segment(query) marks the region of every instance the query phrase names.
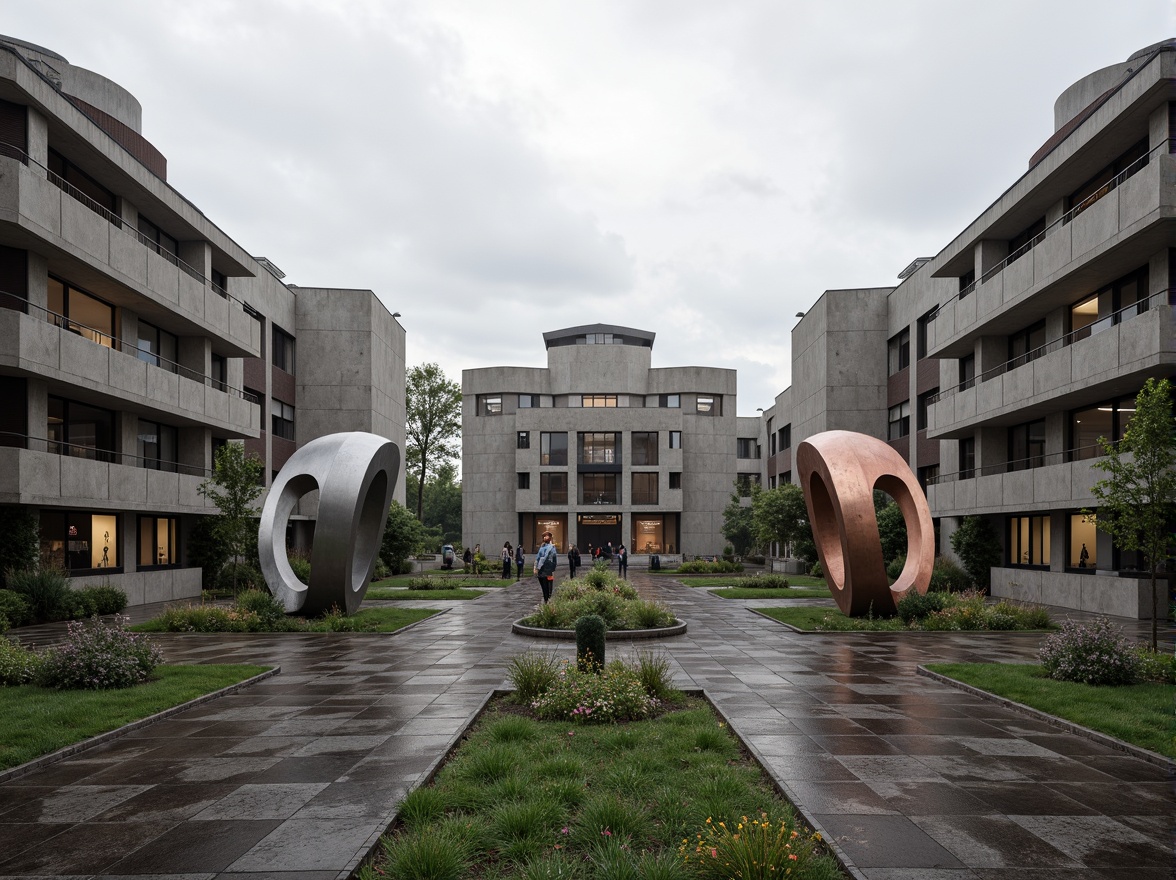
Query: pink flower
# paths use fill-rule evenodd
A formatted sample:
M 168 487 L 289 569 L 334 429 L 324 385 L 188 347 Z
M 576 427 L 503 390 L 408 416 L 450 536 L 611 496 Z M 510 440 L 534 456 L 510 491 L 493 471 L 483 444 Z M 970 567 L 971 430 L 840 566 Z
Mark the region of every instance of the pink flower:
M 570 833 L 569 828 L 566 826 L 561 829 L 561 834 L 562 834 L 566 835 Z

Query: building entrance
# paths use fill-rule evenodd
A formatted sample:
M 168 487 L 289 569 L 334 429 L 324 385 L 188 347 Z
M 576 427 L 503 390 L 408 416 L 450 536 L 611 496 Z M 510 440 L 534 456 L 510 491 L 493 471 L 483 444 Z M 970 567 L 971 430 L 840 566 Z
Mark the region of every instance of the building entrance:
M 601 547 L 611 542 L 614 549 L 622 542 L 621 527 L 621 516 L 612 514 L 578 514 L 577 519 L 577 546 L 583 555 L 587 553 L 588 546 Z

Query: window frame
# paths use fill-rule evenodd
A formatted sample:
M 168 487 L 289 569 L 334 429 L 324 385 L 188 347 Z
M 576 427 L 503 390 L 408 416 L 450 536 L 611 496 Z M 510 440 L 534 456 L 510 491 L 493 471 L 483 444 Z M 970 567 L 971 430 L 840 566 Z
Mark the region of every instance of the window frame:
M 554 467 L 561 466 L 566 467 L 568 463 L 568 432 L 540 432 L 540 465 Z M 552 438 L 562 438 L 562 449 L 552 448 Z
M 530 431 L 516 431 L 516 449 L 521 450 L 530 450 Z
M 671 430 L 667 432 L 668 434 L 668 449 L 681 449 L 683 441 L 682 435 L 682 431 L 678 430 Z
M 659 505 L 659 473 L 655 471 L 631 471 L 631 493 L 630 504 L 635 505 Z
M 888 441 L 897 440 L 910 435 L 910 400 L 908 399 L 888 408 Z
M 296 375 L 296 346 L 295 337 L 283 330 L 276 324 L 271 321 L 271 342 L 270 363 L 275 367 L 292 376 Z
M 294 406 L 271 396 L 270 404 L 271 426 L 272 436 L 296 443 L 296 412 Z
M 181 567 L 182 563 L 180 543 L 179 518 L 173 515 L 141 514 L 138 517 L 138 527 L 136 533 L 136 544 L 137 570 L 157 570 Z M 169 562 L 159 562 L 159 530 L 161 521 L 167 523 L 166 551 Z M 149 523 L 151 528 L 151 562 L 144 562 L 144 525 Z
M 910 366 L 910 329 L 908 325 L 888 340 L 887 352 L 888 368 L 887 376 L 893 376 Z
M 540 474 L 539 505 L 553 505 L 568 506 L 568 473 L 564 471 L 542 471 Z M 562 481 L 562 492 L 558 487 Z
M 635 466 L 657 466 L 659 462 L 659 431 L 632 431 L 630 435 L 630 465 Z

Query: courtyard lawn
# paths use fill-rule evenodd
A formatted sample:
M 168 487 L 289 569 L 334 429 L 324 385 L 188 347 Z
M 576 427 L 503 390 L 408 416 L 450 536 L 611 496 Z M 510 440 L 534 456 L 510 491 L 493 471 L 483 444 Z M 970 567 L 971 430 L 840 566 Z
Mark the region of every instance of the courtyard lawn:
M 727 575 L 707 575 L 703 576 L 683 575 L 682 580 L 685 585 L 691 587 L 738 587 L 741 582 L 756 575 L 752 574 L 729 574 Z M 827 584 L 823 578 L 817 578 L 805 575 L 785 575 L 790 587 L 815 588 L 823 589 L 828 592 Z
M 10 768 L 98 734 L 109 731 L 259 674 L 270 667 L 250 665 L 214 665 L 168 666 L 156 667 L 155 679 L 131 688 L 99 691 L 60 690 L 32 686 L 0 687 L 0 769 Z
M 365 595 L 365 599 L 390 600 L 470 600 L 485 595 L 485 591 L 459 588 L 448 588 L 440 583 L 436 589 L 412 589 L 398 588 L 394 589 L 380 588 L 370 588 Z
M 825 631 L 903 631 L 907 628 L 899 618 L 885 619 L 878 618 L 868 619 L 859 618 L 855 619 L 846 617 L 834 606 L 823 605 L 756 609 L 761 614 L 804 631 L 816 632 Z
M 395 631 L 439 613 L 437 609 L 386 607 L 363 608 L 351 617 L 333 614 L 318 618 L 283 617 L 276 626 L 267 626 L 255 617 L 246 625 L 242 620 L 239 612 L 219 606 L 192 606 L 170 609 L 164 615 L 130 627 L 131 631 L 148 633 L 181 632 L 344 632 L 387 633 Z M 425 592 L 424 597 L 436 596 Z
M 975 687 L 1171 758 L 1176 758 L 1176 739 L 1173 735 L 1174 690 L 1171 684 L 1147 683 L 1128 686 L 1097 686 L 1052 680 L 1042 675 L 1040 666 L 1031 664 L 1004 664 L 928 663 L 926 668 Z
M 502 587 L 514 582 L 502 579 L 500 575 L 468 575 L 461 572 L 428 572 L 388 577 L 371 583 L 369 589 L 408 587 L 410 582 L 422 578 L 438 581 L 438 589 L 451 589 L 481 587 Z
M 783 588 L 744 588 L 736 586 L 727 588 L 711 589 L 712 594 L 724 599 L 790 599 L 831 598 L 832 594 L 827 588 L 813 589 L 787 587 Z

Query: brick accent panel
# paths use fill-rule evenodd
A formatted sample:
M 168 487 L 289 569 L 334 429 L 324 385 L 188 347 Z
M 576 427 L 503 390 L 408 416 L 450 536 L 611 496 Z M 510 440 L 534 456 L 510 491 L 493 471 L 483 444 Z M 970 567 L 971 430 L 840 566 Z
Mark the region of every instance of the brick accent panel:
M 928 439 L 926 430 L 917 431 L 916 440 L 916 450 L 919 467 L 923 467 L 940 463 L 940 448 L 941 444 L 939 440 Z
M 66 98 L 150 171 L 166 182 L 167 176 L 167 160 L 160 151 L 138 133 L 114 117 L 78 98 L 67 94 Z
M 889 445 L 894 449 L 910 464 L 910 434 L 908 436 L 889 441 Z
M 271 367 L 271 395 L 276 399 L 291 405 L 295 405 L 296 384 L 294 376 L 276 367 Z
M 921 394 L 938 386 L 940 379 L 940 359 L 934 358 L 925 358 L 917 362 L 916 373 L 916 393 Z
M 907 367 L 888 377 L 887 384 L 887 393 L 888 407 L 896 405 L 910 398 L 909 387 L 909 372 L 911 368 Z

